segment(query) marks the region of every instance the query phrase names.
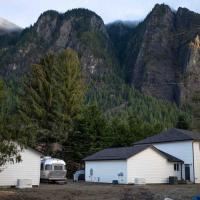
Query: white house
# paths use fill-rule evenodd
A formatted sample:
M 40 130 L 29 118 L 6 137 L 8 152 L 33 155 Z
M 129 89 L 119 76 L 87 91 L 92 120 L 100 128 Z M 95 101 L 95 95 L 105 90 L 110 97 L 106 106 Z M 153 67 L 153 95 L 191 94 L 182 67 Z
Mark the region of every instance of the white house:
M 181 168 L 182 172 L 182 179 L 190 181 L 194 183 L 200 183 L 200 133 L 195 133 L 190 131 L 172 128 L 159 134 L 147 138 L 136 143 L 134 144 L 137 145 L 144 145 L 151 144 L 157 148 L 184 161 L 184 163 Z
M 136 143 L 132 147 L 114 148 L 105 149 L 85 158 L 85 180 L 91 182 L 99 182 L 112 183 L 115 179 L 120 183 L 128 184 L 129 183 L 135 183 L 139 180 L 145 180 L 146 183 L 169 183 L 169 176 L 176 176 L 179 180 L 184 179 L 196 183 L 200 183 L 200 134 L 178 129 L 169 129 L 169 130 L 145 139 Z
M 181 171 L 174 171 L 174 164 L 181 165 L 183 161 L 170 155 L 163 152 L 150 145 L 137 145 L 139 146 L 116 148 L 112 148 L 103 150 L 86 158 L 85 159 L 85 175 L 86 181 L 97 182 L 112 183 L 115 179 L 120 183 L 126 184 L 131 183 L 135 183 L 139 179 L 144 179 L 146 183 L 167 183 L 169 176 L 181 176 Z
M 22 160 L 21 162 L 12 164 L 10 163 L 5 164 L 4 166 L 0 168 L 1 169 L 0 174 L 0 186 L 17 186 L 18 184 L 18 180 L 22 179 L 26 181 L 28 180 L 28 183 L 34 186 L 39 186 L 40 180 L 40 160 L 41 154 L 38 152 L 30 148 L 26 148 L 28 149 L 25 149 L 20 153 Z

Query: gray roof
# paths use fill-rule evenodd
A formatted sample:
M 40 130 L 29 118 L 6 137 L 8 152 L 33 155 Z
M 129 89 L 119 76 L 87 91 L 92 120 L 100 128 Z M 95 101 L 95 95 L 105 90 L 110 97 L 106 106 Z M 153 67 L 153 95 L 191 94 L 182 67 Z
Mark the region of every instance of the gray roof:
M 142 145 L 138 146 L 125 147 L 117 148 L 110 148 L 102 150 L 92 155 L 87 157 L 84 159 L 85 161 L 94 160 L 125 160 L 130 157 L 142 151 L 148 147 L 150 146 L 148 145 Z
M 125 160 L 139 153 L 148 148 L 152 148 L 155 150 L 169 161 L 172 162 L 183 162 L 183 161 L 177 158 L 159 150 L 153 146 L 149 145 L 137 145 L 135 146 L 128 147 L 114 148 L 110 148 L 102 150 L 92 155 L 85 158 L 84 161 L 94 161 L 111 160 Z
M 200 133 L 197 133 L 186 130 L 179 129 L 173 128 L 172 128 L 168 130 L 147 138 L 143 140 L 139 141 L 133 144 L 136 144 L 134 145 L 145 144 L 150 144 L 166 142 L 180 141 L 195 140 L 200 140 Z

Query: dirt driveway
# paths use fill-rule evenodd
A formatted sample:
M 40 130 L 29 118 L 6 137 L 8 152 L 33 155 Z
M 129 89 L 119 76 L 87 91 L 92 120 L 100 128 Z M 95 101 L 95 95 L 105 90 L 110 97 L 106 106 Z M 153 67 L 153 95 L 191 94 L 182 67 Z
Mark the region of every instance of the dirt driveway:
M 122 185 L 96 184 L 84 183 L 85 182 L 79 183 L 67 182 L 69 183 L 65 185 L 49 184 L 41 184 L 39 188 L 27 189 L 20 190 L 14 189 L 0 189 L 0 200 L 141 200 L 162 200 L 166 197 L 169 197 L 175 200 L 191 200 L 193 195 L 200 194 L 200 185 L 148 185 L 144 186 Z

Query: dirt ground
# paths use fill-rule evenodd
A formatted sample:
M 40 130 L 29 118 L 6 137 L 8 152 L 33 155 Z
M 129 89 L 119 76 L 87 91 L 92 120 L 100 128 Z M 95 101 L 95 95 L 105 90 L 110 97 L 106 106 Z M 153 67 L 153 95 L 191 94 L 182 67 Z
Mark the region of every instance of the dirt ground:
M 148 185 L 144 186 L 124 185 L 119 185 L 99 184 L 80 182 L 82 183 L 74 183 L 70 181 L 66 185 L 50 184 L 41 184 L 40 187 L 31 189 L 0 189 L 0 200 L 141 200 L 164 200 L 165 196 L 171 198 L 175 200 L 191 200 L 194 195 L 200 194 L 200 185 Z

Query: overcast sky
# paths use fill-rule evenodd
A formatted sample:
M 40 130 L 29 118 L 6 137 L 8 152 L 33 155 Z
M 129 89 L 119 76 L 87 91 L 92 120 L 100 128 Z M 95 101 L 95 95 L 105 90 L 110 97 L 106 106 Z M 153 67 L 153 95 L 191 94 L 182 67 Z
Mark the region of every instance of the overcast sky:
M 65 12 L 70 9 L 75 8 L 87 8 L 94 11 L 103 18 L 104 22 L 107 23 L 117 20 L 121 19 L 122 20 L 139 20 L 143 19 L 156 3 L 164 3 L 169 5 L 176 10 L 179 7 L 186 7 L 192 10 L 200 13 L 200 0 L 0 0 L 0 16 L 9 20 L 22 27 L 26 27 L 35 22 L 41 13 L 47 10 L 51 9 L 56 10 L 60 12 Z

